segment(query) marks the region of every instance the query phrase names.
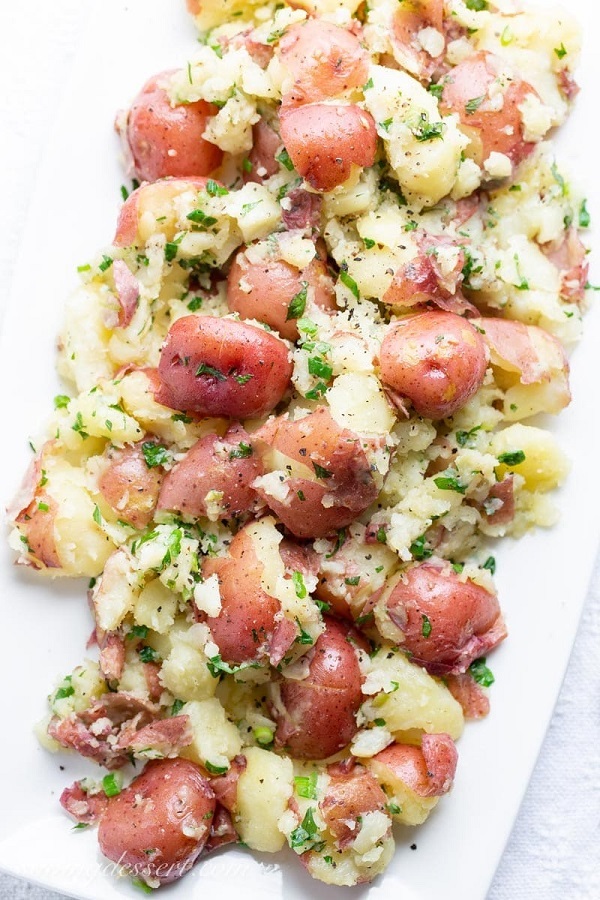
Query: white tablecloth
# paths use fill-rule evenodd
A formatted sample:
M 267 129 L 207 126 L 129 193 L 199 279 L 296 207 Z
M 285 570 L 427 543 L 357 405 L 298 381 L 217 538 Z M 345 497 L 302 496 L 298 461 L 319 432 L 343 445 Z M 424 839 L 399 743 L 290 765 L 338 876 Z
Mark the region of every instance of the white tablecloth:
M 598 900 L 600 896 L 600 712 L 600 565 L 598 561 L 565 683 L 522 808 L 490 891 L 487 900 Z M 0 83 L 3 89 L 0 104 L 0 175 L 3 188 L 0 249 L 0 311 L 8 292 L 14 258 L 35 176 L 64 80 L 69 77 L 70 65 L 81 34 L 86 5 L 85 0 L 29 0 L 19 3 L 2 0 L 0 15 Z M 0 874 L 0 900 L 50 900 L 58 895 Z M 481 810 L 481 828 L 493 814 L 493 810 Z M 544 671 L 537 672 L 532 659 L 533 677 L 544 679 Z M 65 191 L 82 187 L 66 184 Z

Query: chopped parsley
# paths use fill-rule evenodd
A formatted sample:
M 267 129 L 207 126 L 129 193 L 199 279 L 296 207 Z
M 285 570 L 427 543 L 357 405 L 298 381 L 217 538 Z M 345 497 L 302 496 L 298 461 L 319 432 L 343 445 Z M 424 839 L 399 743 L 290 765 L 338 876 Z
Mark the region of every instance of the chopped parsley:
M 317 786 L 318 774 L 316 770 L 308 776 L 298 776 L 294 777 L 295 790 L 298 795 L 306 799 L 316 799 L 317 795 Z
M 313 810 L 310 806 L 306 812 L 301 825 L 294 829 L 290 835 L 288 841 L 291 848 L 297 851 L 301 854 L 310 849 L 316 849 L 314 839 L 318 833 L 318 829 L 313 817 Z
M 202 209 L 196 209 L 186 215 L 186 218 L 203 229 L 208 228 L 216 224 L 218 220 L 213 216 L 207 215 Z
M 433 554 L 433 550 L 427 547 L 425 534 L 423 534 L 414 540 L 409 549 L 414 559 L 419 560 L 424 560 L 430 558 Z
M 170 710 L 170 716 L 177 716 L 185 704 L 183 700 L 176 698 L 173 703 Z
M 253 449 L 251 445 L 247 443 L 242 441 L 238 445 L 229 452 L 229 460 L 238 459 L 244 459 L 250 457 L 253 453 Z
M 437 139 L 442 137 L 445 126 L 442 121 L 431 123 L 426 113 L 421 113 L 418 124 L 412 127 L 411 130 L 418 142 L 423 142 Z
M 113 772 L 106 775 L 102 780 L 102 785 L 105 795 L 109 798 L 116 796 L 121 793 L 121 786 L 118 780 L 117 774 Z
M 462 448 L 469 446 L 472 446 L 471 442 L 476 433 L 481 429 L 482 425 L 478 425 L 467 431 L 465 430 L 458 430 L 456 433 L 456 440 L 459 446 Z
M 588 228 L 591 222 L 591 218 L 586 204 L 588 202 L 584 199 L 581 204 L 579 208 L 578 222 L 580 228 Z
M 150 442 L 146 442 L 142 444 L 142 452 L 146 464 L 148 468 L 152 468 L 165 465 L 169 460 L 169 454 L 164 446 Z
M 301 290 L 296 293 L 292 298 L 289 304 L 286 315 L 286 321 L 294 319 L 298 319 L 302 317 L 305 311 L 307 298 L 307 292 L 308 282 L 302 280 L 301 285 Z
M 322 479 L 328 479 L 332 477 L 332 473 L 324 467 L 313 461 L 312 464 L 317 478 Z
M 160 657 L 158 653 L 155 649 L 151 647 L 146 645 L 139 650 L 139 656 L 141 661 L 145 663 L 155 663 L 160 661 Z
M 197 368 L 195 373 L 196 377 L 200 377 L 202 375 L 206 375 L 212 377 L 218 381 L 225 381 L 226 377 L 221 371 L 205 363 L 201 363 Z
M 554 52 L 556 55 L 558 59 L 562 59 L 567 55 L 567 51 L 565 47 L 564 48 L 564 43 L 561 43 L 560 47 L 556 48 L 554 48 Z
M 308 593 L 304 580 L 302 573 L 298 571 L 294 571 L 292 574 L 292 580 L 294 587 L 296 595 L 299 599 L 303 599 L 307 597 Z M 311 641 L 312 644 L 312 638 Z
M 470 664 L 468 671 L 477 683 L 485 687 L 489 687 L 494 683 L 495 679 L 493 674 L 486 664 L 486 657 L 482 657 L 475 660 Z
M 229 765 L 222 766 L 218 766 L 206 761 L 204 765 L 207 770 L 210 774 L 217 775 L 221 775 L 226 773 L 229 769 Z
M 294 165 L 289 155 L 288 151 L 284 148 L 275 158 L 283 167 L 289 171 L 294 171 Z
M 450 470 L 449 470 L 434 478 L 434 482 L 437 487 L 442 490 L 447 490 L 454 491 L 461 494 L 465 494 L 467 486 L 460 479 L 457 473 Z
M 71 398 L 66 395 L 56 395 L 54 398 L 54 409 L 62 409 L 67 408 L 70 402 Z
M 504 452 L 498 455 L 498 461 L 510 467 L 516 466 L 522 463 L 526 458 L 524 451 L 520 450 L 510 451 Z
M 424 614 L 421 615 L 422 620 L 421 633 L 424 638 L 429 638 L 432 631 L 432 627 L 429 618 Z
M 221 185 L 217 182 L 211 179 L 207 182 L 206 187 L 206 191 L 211 197 L 218 196 L 223 196 L 229 193 L 228 189 Z
M 356 281 L 349 275 L 347 263 L 342 263 L 339 275 L 339 279 L 351 292 L 356 299 L 360 299 L 360 293 Z
M 485 94 L 478 97 L 470 99 L 465 105 L 465 110 L 468 115 L 474 114 L 479 108 L 486 98 Z
M 73 431 L 79 434 L 83 441 L 89 437 L 88 433 L 84 429 L 82 413 L 78 412 L 76 415 L 74 424 L 71 426 Z
M 496 573 L 496 562 L 495 557 L 489 556 L 486 560 L 482 567 L 490 572 L 492 576 Z

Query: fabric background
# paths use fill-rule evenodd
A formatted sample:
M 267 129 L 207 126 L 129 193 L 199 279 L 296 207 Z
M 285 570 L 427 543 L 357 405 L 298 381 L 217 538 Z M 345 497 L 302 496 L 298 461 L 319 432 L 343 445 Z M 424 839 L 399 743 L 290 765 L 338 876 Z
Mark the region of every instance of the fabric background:
M 600 561 L 598 559 L 565 682 L 541 753 L 512 834 L 486 900 L 598 900 L 600 896 L 600 710 Z M 0 167 L 2 190 L 0 257 L 0 320 L 9 290 L 13 264 L 39 164 L 64 83 L 81 35 L 86 13 L 86 0 L 29 0 L 20 4 L 3 1 L 0 15 Z M 0 900 L 55 900 L 60 896 L 0 873 Z M 495 811 L 481 809 L 481 828 Z M 543 680 L 544 671 L 537 671 L 532 658 L 531 677 Z M 78 188 L 67 184 L 65 190 Z

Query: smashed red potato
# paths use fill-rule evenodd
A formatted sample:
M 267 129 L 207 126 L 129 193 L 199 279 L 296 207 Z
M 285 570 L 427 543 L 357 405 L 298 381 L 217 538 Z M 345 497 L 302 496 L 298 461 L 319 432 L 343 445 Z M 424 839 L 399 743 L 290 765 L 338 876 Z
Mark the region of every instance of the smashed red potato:
M 239 842 L 263 854 L 288 847 L 311 876 L 338 887 L 368 883 L 383 872 L 394 855 L 394 824 L 420 826 L 453 786 L 463 721 L 488 715 L 493 677 L 486 658 L 508 634 L 493 580 L 496 563 L 485 541 L 554 523 L 550 494 L 569 468 L 550 434 L 527 422 L 534 415 L 560 412 L 571 401 L 565 344 L 577 339 L 589 269 L 579 230 L 590 223 L 585 202 L 567 182 L 543 143 L 550 129 L 563 121 L 577 89 L 571 73 L 579 42 L 572 22 L 549 12 L 540 29 L 532 12 L 504 13 L 491 4 L 451 4 L 436 0 L 263 3 L 188 1 L 202 37 L 185 67 L 152 76 L 116 123 L 133 186 L 124 196 L 112 244 L 85 266 L 59 342 L 59 368 L 71 392 L 57 397 L 52 421 L 10 511 L 17 561 L 47 575 L 86 576 L 93 623 L 89 658 L 56 686 L 40 739 L 49 749 L 73 751 L 106 771 L 65 788 L 59 802 L 80 825 L 97 825 L 100 851 L 143 887 L 156 888 L 180 878 L 211 851 Z

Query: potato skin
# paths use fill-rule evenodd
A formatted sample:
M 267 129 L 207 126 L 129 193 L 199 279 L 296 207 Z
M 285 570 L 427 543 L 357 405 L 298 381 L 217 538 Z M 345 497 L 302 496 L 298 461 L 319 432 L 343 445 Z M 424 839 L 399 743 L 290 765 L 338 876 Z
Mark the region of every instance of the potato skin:
M 281 259 L 268 257 L 258 263 L 251 264 L 243 248 L 237 254 L 229 272 L 227 301 L 230 311 L 239 313 L 242 318 L 251 318 L 266 323 L 284 338 L 294 342 L 298 337 L 297 318 L 288 318 L 289 305 L 294 297 L 306 287 L 311 288 L 311 298 L 322 309 L 335 309 L 335 294 L 325 263 L 316 257 L 305 269 L 300 270 Z
M 107 858 L 120 863 L 138 875 L 156 878 L 162 883 L 174 881 L 189 870 L 202 850 L 210 833 L 210 828 L 216 805 L 215 796 L 208 779 L 197 765 L 188 760 L 177 758 L 152 761 L 118 796 L 111 798 L 99 823 L 98 838 L 101 851 Z M 197 831 L 196 836 L 188 836 L 182 832 L 184 828 Z
M 468 401 L 482 384 L 487 366 L 487 353 L 482 337 L 467 320 L 453 313 L 442 311 L 426 311 L 403 319 L 391 325 L 382 343 L 380 354 L 380 379 L 390 391 L 391 400 L 401 409 L 404 399 L 409 399 L 418 415 L 433 419 L 441 419 L 452 415 Z
M 475 148 L 479 145 L 480 150 L 475 152 L 475 160 L 479 165 L 493 152 L 505 154 L 515 166 L 531 153 L 536 144 L 524 141 L 522 116 L 518 107 L 528 95 L 537 96 L 536 92 L 527 82 L 517 79 L 512 80 L 503 93 L 503 103 L 500 109 L 494 108 L 487 95 L 491 86 L 497 83 L 497 74 L 503 63 L 492 54 L 481 51 L 452 68 L 451 76 L 443 80 L 444 86 L 440 107 L 443 114 L 457 114 L 467 134 L 475 139 Z M 484 100 L 473 110 L 473 100 Z
M 230 545 L 228 557 L 205 559 L 202 572 L 205 579 L 214 574 L 218 576 L 222 607 L 218 616 L 206 618 L 206 622 L 225 662 L 238 665 L 242 663 L 266 658 L 275 627 L 275 617 L 280 609 L 280 602 L 264 591 L 261 584 L 262 565 L 257 556 L 252 539 L 243 529 L 236 536 Z
M 408 568 L 397 581 L 390 592 L 382 597 L 382 602 L 390 618 L 404 634 L 403 647 L 411 652 L 411 661 L 423 666 L 432 674 L 463 673 L 473 660 L 485 654 L 507 635 L 497 597 L 472 581 L 461 581 L 450 565 L 439 566 L 425 563 Z
M 224 516 L 237 516 L 254 509 L 257 499 L 256 493 L 250 486 L 251 482 L 262 473 L 262 467 L 257 456 L 252 450 L 249 436 L 241 426 L 234 426 L 221 438 L 215 434 L 205 435 L 186 454 L 184 458 L 165 476 L 158 500 L 158 508 L 177 511 L 194 516 L 205 516 L 208 512 L 206 497 L 212 490 L 223 494 L 220 504 Z M 239 454 L 249 449 L 251 454 L 247 457 Z
M 281 701 L 286 713 L 275 707 L 273 711 L 277 719 L 276 746 L 287 748 L 293 757 L 300 759 L 324 759 L 339 751 L 349 743 L 358 730 L 355 715 L 362 701 L 361 677 L 356 654 L 349 637 L 361 641 L 360 636 L 346 625 L 329 617 L 325 617 L 325 630 L 318 639 L 313 650 L 307 678 L 300 681 L 282 679 L 279 686 Z
M 267 414 L 278 404 L 287 390 L 292 371 L 287 346 L 272 335 L 256 327 L 228 319 L 190 315 L 177 320 L 170 328 L 162 349 L 158 370 L 162 386 L 155 397 L 158 402 L 175 409 L 192 411 L 204 416 L 221 416 L 239 419 Z
M 153 181 L 168 176 L 207 175 L 219 166 L 223 157 L 221 149 L 205 140 L 202 136 L 207 126 L 208 119 L 217 113 L 216 108 L 203 100 L 173 107 L 165 90 L 161 86 L 175 70 L 169 70 L 158 74 L 149 79 L 133 102 L 128 114 L 125 134 L 133 159 L 136 175 L 140 180 Z
M 393 784 L 393 780 L 400 780 L 420 797 L 432 797 L 441 796 L 450 790 L 455 775 L 458 757 L 456 746 L 448 734 L 423 734 L 422 746 L 397 743 L 390 745 L 372 758 L 371 763 L 378 764 L 377 768 L 381 767 L 377 774 L 380 780 L 386 784 Z
M 344 183 L 350 175 L 353 165 L 364 167 L 373 165 L 377 146 L 377 139 L 375 123 L 371 115 L 355 105 L 327 104 L 316 103 L 293 108 L 287 107 L 280 112 L 281 136 L 296 170 L 315 190 L 327 192 Z
M 290 27 L 279 44 L 280 59 L 294 78 L 293 86 L 283 102 L 298 104 L 311 102 L 329 97 L 338 97 L 346 91 L 360 87 L 368 80 L 369 55 L 354 34 L 329 22 L 309 18 L 307 21 Z
M 259 494 L 293 535 L 300 538 L 320 537 L 328 535 L 351 522 L 373 502 L 378 492 L 368 460 L 357 434 L 339 426 L 325 407 L 318 407 L 315 411 L 291 423 L 286 415 L 270 420 L 255 434 L 258 444 L 264 444 L 263 457 L 268 460 L 268 447 L 309 469 L 307 476 L 291 477 L 285 482 L 289 492 L 283 500 L 273 496 L 262 487 L 257 488 Z
M 131 192 L 120 209 L 113 243 L 118 247 L 127 247 L 141 240 L 138 231 L 139 220 L 144 211 L 151 209 L 157 203 L 163 203 L 168 200 L 172 200 L 180 193 L 192 190 L 200 191 L 206 187 L 208 179 L 200 176 L 191 176 L 186 178 L 166 178 L 157 184 L 149 183 L 143 184 Z
M 99 488 L 104 498 L 120 518 L 137 528 L 145 528 L 152 519 L 161 484 L 163 471 L 161 466 L 149 467 L 146 463 L 142 449 L 142 443 L 121 448 L 110 447 L 104 452 L 109 464 L 99 479 Z
M 387 798 L 377 781 L 367 769 L 357 764 L 351 758 L 328 766 L 327 773 L 331 779 L 324 797 L 319 804 L 320 810 L 337 845 L 342 849 L 354 841 L 358 833 L 358 820 L 366 813 L 376 811 L 385 812 Z

